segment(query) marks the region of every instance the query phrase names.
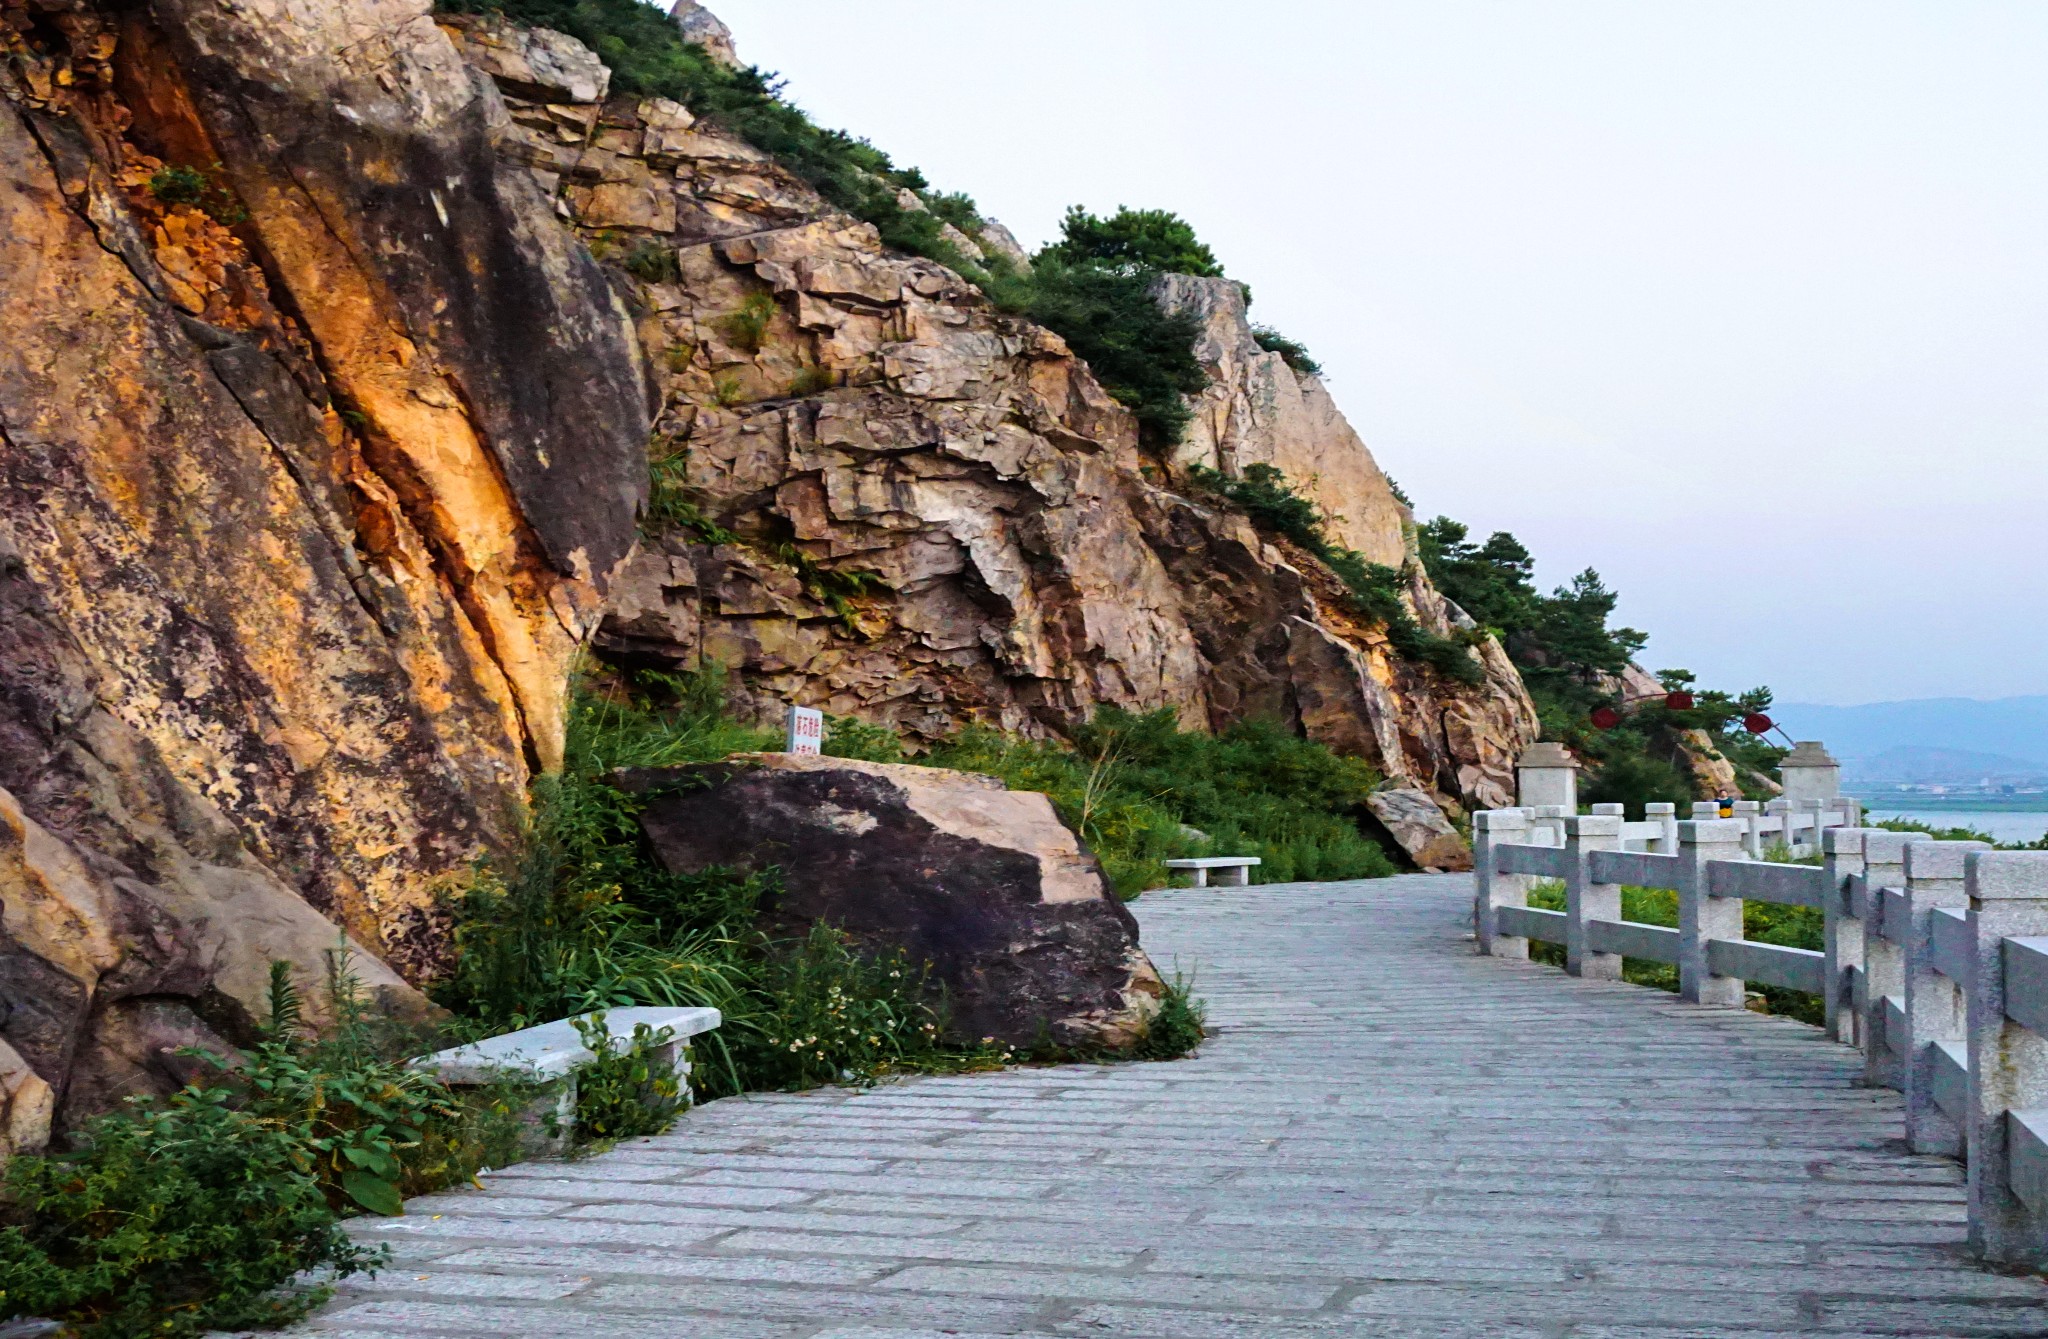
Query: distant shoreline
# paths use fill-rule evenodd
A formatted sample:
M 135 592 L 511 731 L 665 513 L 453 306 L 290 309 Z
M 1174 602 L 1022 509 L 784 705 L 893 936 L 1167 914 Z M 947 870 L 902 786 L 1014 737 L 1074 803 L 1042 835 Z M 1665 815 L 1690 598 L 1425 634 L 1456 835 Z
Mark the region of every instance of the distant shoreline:
M 1879 795 L 1851 792 L 1853 797 L 1869 809 L 1891 809 L 1925 812 L 1965 812 L 2048 813 L 2048 794 L 1993 796 L 1930 795 L 1913 793 L 1891 793 Z

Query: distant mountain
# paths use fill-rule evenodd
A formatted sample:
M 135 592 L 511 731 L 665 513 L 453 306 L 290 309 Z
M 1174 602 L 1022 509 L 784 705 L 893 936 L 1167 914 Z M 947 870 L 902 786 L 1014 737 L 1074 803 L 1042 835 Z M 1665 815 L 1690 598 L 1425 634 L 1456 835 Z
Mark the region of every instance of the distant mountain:
M 2048 771 L 2048 694 L 1991 700 L 1939 698 L 1840 706 L 1781 704 L 1771 713 L 1794 739 L 1820 739 L 1840 760 L 1869 760 L 1900 746 L 1979 753 L 2033 765 Z
M 1877 786 L 1902 784 L 1973 785 L 1980 782 L 2007 783 L 2037 782 L 2048 776 L 2048 765 L 1993 753 L 1915 745 L 1895 745 L 1868 758 L 1845 760 L 1842 779 L 1850 786 Z

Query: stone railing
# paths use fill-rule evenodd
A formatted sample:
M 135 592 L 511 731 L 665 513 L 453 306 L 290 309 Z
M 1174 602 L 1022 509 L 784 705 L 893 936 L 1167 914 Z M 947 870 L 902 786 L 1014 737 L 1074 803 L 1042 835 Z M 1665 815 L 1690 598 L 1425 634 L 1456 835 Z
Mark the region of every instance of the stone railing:
M 1742 1007 L 1748 981 L 1814 993 L 1822 999 L 1828 1035 L 1863 1051 L 1866 1082 L 1903 1091 L 1906 1139 L 1915 1151 L 1964 1156 L 1968 1163 L 1971 1245 L 1993 1261 L 2036 1264 L 2048 1261 L 2048 853 L 1991 851 L 1978 842 L 1952 842 L 1813 819 L 1823 838 L 1821 867 L 1756 861 L 1759 816 L 1673 821 L 1668 851 L 1623 849 L 1630 825 L 1613 812 L 1576 816 L 1509 809 L 1475 814 L 1476 930 L 1481 953 L 1526 959 L 1531 939 L 1563 946 L 1569 973 L 1617 980 L 1624 957 L 1677 965 L 1681 998 L 1703 1006 Z M 1816 952 L 1744 939 L 1743 902 L 1752 900 L 1822 909 L 1825 947 Z M 1620 912 L 1623 885 L 1673 890 L 1678 894 L 1678 928 L 1625 921 Z M 1554 912 L 1526 906 L 1535 879 L 1561 880 L 1567 907 Z

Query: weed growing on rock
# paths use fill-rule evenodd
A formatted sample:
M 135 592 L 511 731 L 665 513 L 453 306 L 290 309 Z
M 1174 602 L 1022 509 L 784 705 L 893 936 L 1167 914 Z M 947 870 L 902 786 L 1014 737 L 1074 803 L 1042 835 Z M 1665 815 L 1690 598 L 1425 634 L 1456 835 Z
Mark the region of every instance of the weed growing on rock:
M 718 319 L 714 325 L 729 344 L 751 355 L 758 354 L 763 346 L 768 327 L 779 308 L 773 296 L 763 291 L 748 294 L 736 310 Z
M 1205 1038 L 1206 1006 L 1194 996 L 1192 979 L 1177 972 L 1165 984 L 1166 988 L 1157 1010 L 1148 1021 L 1145 1034 L 1136 1051 L 1137 1058 L 1149 1060 L 1173 1060 L 1192 1053 Z
M 675 250 L 671 247 L 652 241 L 641 241 L 630 248 L 621 261 L 623 268 L 646 283 L 674 283 L 681 277 Z
M 644 1023 L 636 1024 L 631 1039 L 623 1044 L 613 1038 L 602 1011 L 575 1020 L 574 1026 L 594 1059 L 577 1071 L 575 1139 L 582 1145 L 608 1145 L 620 1139 L 664 1133 L 690 1101 L 663 1049 L 674 1039 L 666 1030 L 657 1031 Z
M 573 703 L 564 770 L 536 783 L 533 823 L 521 863 L 507 872 L 479 869 L 456 905 L 458 967 L 435 996 L 489 1034 L 540 1021 L 631 1005 L 707 1005 L 722 1010 L 724 1025 L 697 1042 L 705 1054 L 695 1076 L 700 1090 L 711 1095 L 871 1079 L 896 1069 L 949 1070 L 997 1063 L 981 1047 L 957 1048 L 945 1039 L 943 1011 L 925 996 L 923 965 L 862 953 L 838 931 L 821 925 L 794 942 L 772 940 L 755 930 L 758 908 L 780 890 L 774 870 L 743 875 L 716 866 L 684 875 L 670 872 L 656 860 L 638 830 L 640 799 L 611 783 L 614 769 L 717 761 L 734 753 L 777 747 L 776 736 L 738 724 L 724 710 L 726 676 L 716 666 L 692 675 L 644 674 L 601 693 L 586 686 Z

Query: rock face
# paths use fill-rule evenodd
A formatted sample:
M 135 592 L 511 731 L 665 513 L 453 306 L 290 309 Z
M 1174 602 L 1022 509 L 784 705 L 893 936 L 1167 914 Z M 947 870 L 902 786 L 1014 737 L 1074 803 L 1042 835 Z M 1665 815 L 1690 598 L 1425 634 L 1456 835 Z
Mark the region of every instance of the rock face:
M 758 151 L 660 99 L 526 102 L 532 83 L 500 78 L 516 128 L 503 149 L 553 192 L 593 246 L 619 263 L 660 400 L 655 453 L 689 509 L 652 537 L 616 584 L 596 644 L 622 662 L 678 667 L 713 659 L 737 670 L 745 702 L 765 720 L 790 701 L 890 724 L 917 740 L 977 722 L 1038 736 L 1061 734 L 1103 706 L 1175 709 L 1188 724 L 1219 728 L 1252 713 L 1275 717 L 1459 808 L 1510 802 L 1513 758 L 1534 735 L 1534 712 L 1500 649 L 1482 642 L 1483 683 L 1458 684 L 1395 656 L 1381 631 L 1349 616 L 1344 589 L 1314 556 L 1266 541 L 1239 517 L 1180 492 L 1176 474 L 1195 462 L 1230 471 L 1272 462 L 1339 518 L 1342 540 L 1378 561 L 1410 567 L 1406 512 L 1319 382 L 1256 346 L 1234 283 L 1172 279 L 1162 298 L 1200 314 L 1212 387 L 1198 401 L 1198 429 L 1172 461 L 1142 452 L 1133 421 L 1054 334 L 994 309 L 978 290 L 935 262 L 885 253 L 871 227 L 844 217 Z M 1470 625 L 1412 570 L 1410 595 L 1419 621 L 1442 634 Z M 443 21 L 467 50 L 485 29 L 466 19 Z M 1007 252 L 1015 241 L 990 228 L 977 245 Z M 480 67 L 507 65 L 495 33 Z
M 820 919 L 844 930 L 870 950 L 903 949 L 913 962 L 929 962 L 948 995 L 955 1034 L 1028 1046 L 1047 1036 L 1061 1044 L 1124 1048 L 1136 1042 L 1163 989 L 1137 942 L 1137 924 L 1109 889 L 1097 865 L 1041 794 L 1008 791 L 995 778 L 943 769 L 761 753 L 706 767 L 629 773 L 624 784 L 648 797 L 642 824 L 662 863 L 679 874 L 715 864 L 746 870 L 766 865 L 780 867 L 785 892 L 765 916 L 771 930 L 799 936 Z
M 1320 387 L 1255 349 L 1232 292 L 1194 286 L 1170 298 L 1201 310 L 1212 377 L 1195 443 L 1174 460 L 1141 451 L 1132 420 L 1055 335 L 995 310 L 971 284 L 933 262 L 895 255 L 765 155 L 662 99 L 612 95 L 610 72 L 573 39 L 480 16 L 433 18 L 427 0 L 0 0 L 0 642 L 0 1130 L 24 1147 L 122 1095 L 177 1083 L 176 1049 L 246 1037 L 272 958 L 293 962 L 310 999 L 337 948 L 394 1011 L 414 1011 L 449 950 L 435 882 L 515 840 L 530 776 L 560 761 L 570 667 L 585 645 L 638 664 L 734 666 L 746 704 L 765 717 L 794 700 L 932 735 L 972 722 L 1054 736 L 1106 705 L 1174 709 L 1193 725 L 1271 714 L 1456 808 L 1504 802 L 1534 718 L 1510 666 L 1488 642 L 1483 685 L 1452 683 L 1396 656 L 1319 563 L 1186 493 L 1185 466 L 1272 460 L 1342 520 L 1346 543 L 1400 563 L 1404 514 Z M 737 60 L 717 19 L 685 2 L 675 19 L 717 59 Z M 1444 632 L 1462 620 L 1409 566 L 1416 618 Z M 1021 256 L 1013 238 L 991 226 L 961 248 Z
M 1200 465 L 1236 477 L 1249 465 L 1266 464 L 1280 469 L 1297 492 L 1315 502 L 1330 519 L 1330 538 L 1378 563 L 1399 567 L 1410 557 L 1407 530 L 1413 519 L 1318 377 L 1295 372 L 1282 355 L 1260 347 L 1248 319 L 1244 288 L 1233 279 L 1163 275 L 1156 293 L 1164 307 L 1196 318 L 1202 328 L 1194 350 L 1210 381 L 1195 401 L 1195 422 L 1171 455 L 1177 466 Z
M 261 7 L 169 0 L 141 7 L 9 0 L 0 15 L 0 461 L 0 1077 L 15 1142 L 130 1092 L 176 1083 L 164 1048 L 237 1039 L 259 1008 L 269 959 L 292 960 L 310 999 L 346 926 L 361 975 L 399 1010 L 423 1006 L 399 975 L 430 977 L 446 947 L 431 913 L 431 881 L 512 837 L 531 769 L 559 757 L 566 672 L 635 536 L 647 415 L 631 328 L 602 271 L 556 221 L 547 195 L 493 152 L 506 120 L 495 86 L 461 61 L 420 0 L 307 0 Z

